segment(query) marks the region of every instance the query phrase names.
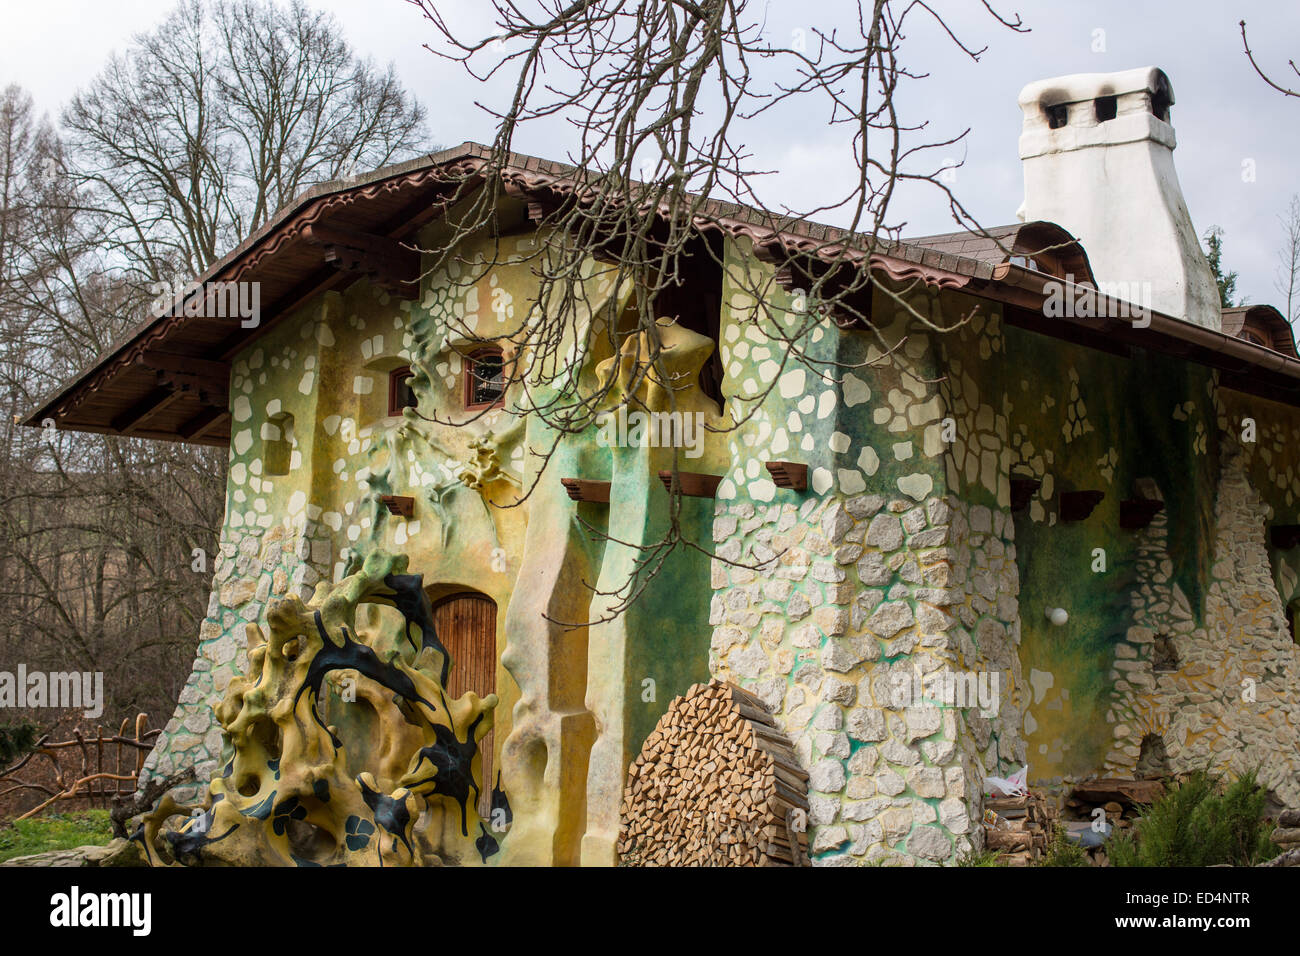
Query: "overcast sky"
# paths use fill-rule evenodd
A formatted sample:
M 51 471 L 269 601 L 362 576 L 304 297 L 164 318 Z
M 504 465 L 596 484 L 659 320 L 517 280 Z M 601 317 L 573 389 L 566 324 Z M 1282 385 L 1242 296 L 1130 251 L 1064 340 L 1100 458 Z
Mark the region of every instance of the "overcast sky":
M 1055 0 L 994 0 L 1000 13 L 1020 15 L 1031 32 L 1019 35 L 999 27 L 975 0 L 936 3 L 968 45 L 989 47 L 977 64 L 964 57 L 933 27 L 916 20 L 903 47 L 910 68 L 931 74 L 906 93 L 912 119 L 928 119 L 938 139 L 970 129 L 954 189 L 982 224 L 1012 223 L 1023 194 L 1017 148 L 1021 117 L 1015 100 L 1021 87 L 1032 80 L 1076 72 L 1105 72 L 1149 65 L 1165 68 L 1176 94 L 1172 117 L 1179 143 L 1174 160 L 1197 232 L 1216 224 L 1226 230 L 1225 261 L 1240 273 L 1238 291 L 1252 302 L 1276 302 L 1277 251 L 1282 241 L 1277 216 L 1300 185 L 1295 158 L 1300 144 L 1300 99 L 1289 99 L 1265 87 L 1242 53 L 1238 20 L 1247 19 L 1253 51 L 1283 80 L 1290 57 L 1300 58 L 1300 4 L 1292 0 L 1092 0 L 1086 3 Z M 110 53 L 159 21 L 172 6 L 171 0 L 56 0 L 0 0 L 0 84 L 19 83 L 32 93 L 41 109 L 56 117 L 63 101 L 94 77 Z M 334 12 L 357 53 L 394 65 L 406 85 L 429 109 L 431 134 L 442 145 L 493 139 L 492 121 L 474 107 L 474 100 L 497 95 L 420 46 L 436 37 L 406 0 L 313 0 Z M 758 166 L 781 171 L 764 189 L 765 197 L 803 209 L 817 198 L 816 186 L 843 180 L 841 135 L 820 116 L 795 113 L 746 132 Z M 845 4 L 831 0 L 769 0 L 768 29 L 785 36 L 795 29 L 829 29 Z M 890 221 L 907 221 L 906 235 L 951 231 L 956 227 L 934 196 L 905 196 Z M 570 147 L 561 128 L 527 131 L 515 144 L 522 151 L 562 160 Z M 482 0 L 445 3 L 470 18 L 481 15 Z M 1253 160 L 1254 181 L 1243 180 L 1245 160 Z

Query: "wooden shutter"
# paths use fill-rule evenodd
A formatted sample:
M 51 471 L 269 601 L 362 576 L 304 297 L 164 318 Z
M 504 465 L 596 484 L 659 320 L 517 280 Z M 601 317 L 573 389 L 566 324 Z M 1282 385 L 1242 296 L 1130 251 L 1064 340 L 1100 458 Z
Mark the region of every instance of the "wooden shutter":
M 470 690 L 482 697 L 495 691 L 496 649 L 496 603 L 484 595 L 468 592 L 442 599 L 433 609 L 434 624 L 439 638 L 451 655 L 452 665 L 447 691 L 449 698 L 458 698 Z M 483 791 L 478 806 L 480 815 L 487 822 L 490 817 L 490 795 L 495 779 L 493 767 L 493 751 L 494 733 L 490 733 L 481 741 L 483 776 Z

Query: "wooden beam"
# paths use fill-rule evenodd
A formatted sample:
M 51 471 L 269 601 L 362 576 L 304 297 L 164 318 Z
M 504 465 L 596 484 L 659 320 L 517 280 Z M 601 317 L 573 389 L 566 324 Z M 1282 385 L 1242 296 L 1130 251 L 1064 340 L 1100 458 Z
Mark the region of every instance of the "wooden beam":
M 1074 522 L 1086 519 L 1105 496 L 1103 491 L 1098 490 L 1061 491 L 1058 496 L 1058 516 L 1062 522 Z
M 177 371 L 158 371 L 157 375 L 158 385 L 197 395 L 204 404 L 226 408 L 229 403 L 228 382 L 223 380 L 217 380 L 198 375 L 192 375 Z
M 1151 522 L 1156 514 L 1164 509 L 1164 502 L 1156 499 L 1137 498 L 1121 500 L 1120 505 L 1120 527 L 1127 530 L 1135 530 L 1147 527 Z
M 783 461 L 767 461 L 764 465 L 778 487 L 798 491 L 805 491 L 808 486 L 808 466 L 803 463 L 799 463 Z
M 611 482 L 602 480 L 594 480 L 570 478 L 560 478 L 561 482 L 569 496 L 573 500 L 608 504 L 610 500 Z
M 138 363 L 157 371 L 179 372 L 220 382 L 228 386 L 230 375 L 230 362 L 191 357 L 157 350 L 145 350 L 139 358 Z
M 182 395 L 181 391 L 163 386 L 154 389 L 143 398 L 111 421 L 111 426 L 114 431 L 125 435 L 137 430 L 150 418 L 170 405 Z
M 1012 476 L 1009 481 L 1010 487 L 1010 511 L 1019 512 L 1028 506 L 1033 496 L 1040 488 L 1042 481 L 1038 478 L 1019 476 Z
M 256 328 L 238 330 L 218 344 L 213 351 L 225 361 L 229 361 L 238 353 L 269 332 L 278 320 L 322 293 L 345 287 L 356 280 L 356 276 L 328 267 L 311 274 L 262 310 L 263 320 Z M 381 237 L 394 241 L 409 236 L 432 220 L 446 213 L 452 204 L 451 197 L 442 197 L 441 192 L 435 192 L 432 198 L 426 197 L 409 204 L 387 222 L 380 231 Z M 418 295 L 418 289 L 408 289 L 403 291 Z
M 216 426 L 229 418 L 229 411 L 223 407 L 211 407 L 201 412 L 180 426 L 178 433 L 183 440 L 191 442 L 206 437 Z
M 323 247 L 325 261 L 339 270 L 366 276 L 376 283 L 408 297 L 414 297 L 420 273 L 420 257 L 418 251 L 408 248 L 396 240 L 379 235 L 312 223 L 303 230 L 303 238 L 309 243 Z
M 1272 525 L 1269 529 L 1270 544 L 1276 549 L 1288 550 L 1300 544 L 1300 525 Z
M 693 497 L 714 498 L 716 494 L 716 489 L 724 476 L 704 473 L 698 473 L 679 471 L 677 476 L 679 480 L 680 493 L 685 496 Z M 658 475 L 666 490 L 673 492 L 673 475 L 671 471 L 661 470 Z
M 319 295 L 356 281 L 356 277 L 330 268 L 316 271 L 302 282 L 294 286 L 277 301 L 272 308 L 263 311 L 266 316 L 272 317 L 272 321 L 263 321 L 257 328 L 233 332 L 214 347 L 213 352 L 227 361 L 265 335 L 276 325 L 275 321 L 290 313 Z
M 390 514 L 409 518 L 413 516 L 415 499 L 409 496 L 381 495 L 381 501 Z
M 340 245 L 369 252 L 377 256 L 399 259 L 414 252 L 394 239 L 375 234 L 319 224 L 311 224 L 304 228 L 303 237 L 310 243 L 321 245 Z
M 514 199 L 518 200 L 524 204 L 525 214 L 528 220 L 535 224 L 543 220 L 549 212 L 553 211 L 559 207 L 560 203 L 555 200 L 553 196 L 547 194 L 545 187 L 534 189 L 517 182 L 507 180 L 502 183 L 504 193 Z

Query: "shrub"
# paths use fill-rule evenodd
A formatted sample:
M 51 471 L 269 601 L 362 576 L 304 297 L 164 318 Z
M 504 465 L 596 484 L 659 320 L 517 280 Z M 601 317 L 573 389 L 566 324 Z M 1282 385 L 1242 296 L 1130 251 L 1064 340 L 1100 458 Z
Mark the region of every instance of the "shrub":
M 1091 865 L 1087 851 L 1080 846 L 1068 840 L 1066 836 L 1066 830 L 1058 823 L 1054 829 L 1053 836 L 1046 853 L 1039 865 L 1047 867 L 1082 867 Z
M 1107 855 L 1113 866 L 1189 866 L 1200 867 L 1222 864 L 1249 866 L 1275 855 L 1262 816 L 1267 797 L 1253 770 L 1225 786 L 1221 777 L 1198 770 L 1173 786 L 1164 796 L 1146 808 L 1130 834 L 1117 834 L 1105 843 Z
M 34 746 L 37 740 L 38 728 L 33 724 L 27 721 L 17 723 L 0 725 L 0 768 L 5 767 L 30 751 Z
M 972 849 L 957 859 L 956 866 L 961 867 L 1002 867 L 1006 865 L 1000 859 L 1000 855 L 997 851 L 985 849 L 980 851 Z

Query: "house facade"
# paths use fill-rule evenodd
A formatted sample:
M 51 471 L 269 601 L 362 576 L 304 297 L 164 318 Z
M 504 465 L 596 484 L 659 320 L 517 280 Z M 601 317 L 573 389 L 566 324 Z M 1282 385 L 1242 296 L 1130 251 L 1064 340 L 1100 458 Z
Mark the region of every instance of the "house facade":
M 574 171 L 524 155 L 497 169 L 474 143 L 308 192 L 199 280 L 259 284 L 257 325 L 215 321 L 181 302 L 151 318 L 30 417 L 66 428 L 229 446 L 225 523 L 193 671 L 146 770 L 156 776 L 194 765 L 214 805 L 177 857 L 231 862 L 615 865 L 627 770 L 673 699 L 710 678 L 734 682 L 763 701 L 807 773 L 807 848 L 814 865 L 952 863 L 978 845 L 985 780 L 1028 766 L 1030 783 L 1051 788 L 1091 776 L 1144 777 L 1206 768 L 1235 774 L 1255 767 L 1280 804 L 1300 807 L 1300 661 L 1291 608 L 1300 600 L 1300 364 L 1286 320 L 1269 307 L 1221 311 L 1173 172 L 1172 88 L 1159 69 L 1048 80 L 1024 90 L 1025 220 L 1007 227 L 910 240 L 856 256 L 877 282 L 855 323 L 825 314 L 798 343 L 816 366 L 786 359 L 785 323 L 814 307 L 781 267 L 806 249 L 810 266 L 835 252 L 836 231 L 805 222 L 776 233 L 749 209 L 716 206 L 699 232 L 710 247 L 661 330 L 675 385 L 631 383 L 606 414 L 699 412 L 678 517 L 683 536 L 704 549 L 675 548 L 624 612 L 609 616 L 605 596 L 624 585 L 668 527 L 673 447 L 601 428 L 558 437 L 525 408 L 545 397 L 513 381 L 510 336 L 537 308 L 538 210 L 565 200 Z M 595 384 L 618 372 L 601 316 L 630 309 L 636 296 L 595 259 L 582 277 L 592 333 L 573 345 L 572 375 Z M 446 242 L 449 199 L 488 174 L 505 183 L 497 228 L 470 237 L 435 269 L 415 251 Z

